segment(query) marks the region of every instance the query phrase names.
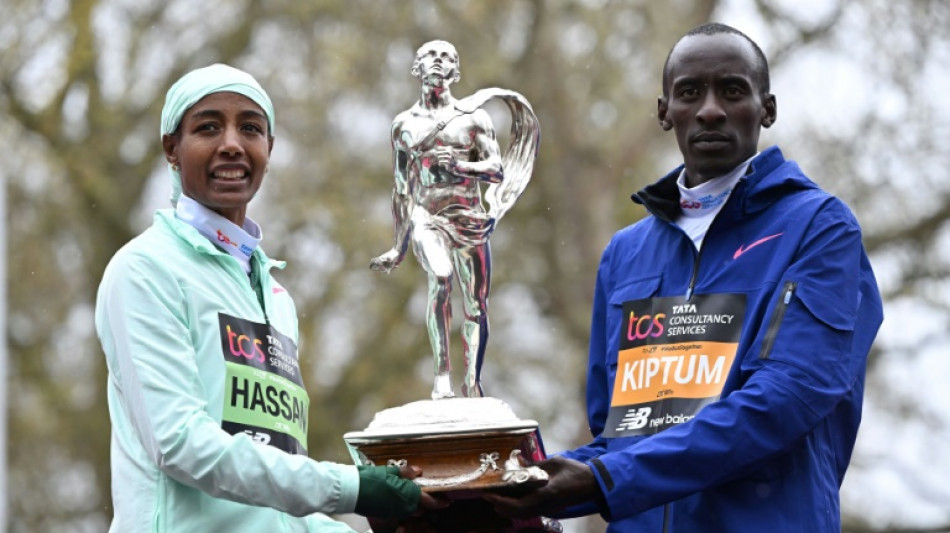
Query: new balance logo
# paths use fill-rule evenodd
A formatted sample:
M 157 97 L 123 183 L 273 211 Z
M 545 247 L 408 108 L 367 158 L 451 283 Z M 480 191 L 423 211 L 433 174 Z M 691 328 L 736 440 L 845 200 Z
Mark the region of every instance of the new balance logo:
M 641 408 L 630 408 L 627 412 L 618 426 L 616 430 L 618 432 L 629 430 L 641 429 L 647 425 L 649 415 L 651 414 L 653 408 L 647 407 Z

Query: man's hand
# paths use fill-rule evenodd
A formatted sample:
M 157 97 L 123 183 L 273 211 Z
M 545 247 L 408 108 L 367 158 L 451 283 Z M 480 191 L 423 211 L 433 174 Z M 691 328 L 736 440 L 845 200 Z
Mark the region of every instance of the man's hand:
M 538 516 L 550 516 L 559 510 L 597 498 L 600 494 L 600 488 L 593 473 L 588 465 L 574 460 L 558 457 L 535 463 L 549 474 L 549 480 L 547 484 L 529 492 L 516 496 L 506 496 L 495 493 L 487 493 L 482 497 L 494 506 L 496 511 L 501 515 L 516 518 L 530 518 Z
M 388 274 L 401 263 L 398 250 L 392 249 L 385 253 L 372 259 L 370 264 L 370 268 L 375 271 L 383 272 Z

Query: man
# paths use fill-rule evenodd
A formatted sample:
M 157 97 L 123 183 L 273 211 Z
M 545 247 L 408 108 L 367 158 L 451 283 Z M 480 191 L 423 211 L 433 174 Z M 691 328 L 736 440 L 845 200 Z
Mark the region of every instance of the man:
M 771 127 L 777 115 L 765 57 L 757 45 L 741 32 L 722 24 L 707 24 L 690 31 L 674 45 L 665 64 L 657 114 L 662 129 L 674 131 L 685 164 L 632 197 L 649 211 L 649 217 L 617 233 L 606 248 L 599 267 L 592 314 L 587 399 L 593 442 L 540 464 L 552 476 L 547 486 L 519 498 L 488 496 L 500 512 L 515 516 L 539 513 L 565 517 L 600 512 L 613 532 L 840 532 L 839 487 L 850 459 L 860 417 L 867 355 L 882 319 L 881 301 L 855 219 L 845 204 L 821 190 L 775 147 L 756 153 L 760 127 Z
M 451 326 L 450 292 L 456 273 L 463 297 L 464 320 L 462 333 L 466 371 L 462 389 L 462 396 L 482 396 L 479 373 L 488 334 L 487 306 L 491 269 L 491 258 L 488 240 L 495 221 L 482 206 L 480 183 L 500 183 L 504 178 L 501 155 L 490 118 L 485 110 L 462 111 L 449 86 L 460 79 L 458 54 L 453 45 L 444 41 L 431 41 L 419 47 L 411 72 L 421 80 L 421 99 L 396 117 L 392 126 L 394 173 L 393 209 L 395 241 L 393 248 L 371 261 L 371 268 L 388 273 L 403 261 L 409 241 L 417 259 L 428 275 L 427 325 L 435 363 L 435 374 L 432 399 L 455 396 L 451 383 L 448 332 Z

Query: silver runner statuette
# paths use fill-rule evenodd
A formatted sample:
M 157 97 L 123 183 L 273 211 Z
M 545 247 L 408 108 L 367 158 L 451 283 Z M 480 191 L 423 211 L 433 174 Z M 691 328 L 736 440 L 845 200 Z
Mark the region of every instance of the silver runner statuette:
M 461 328 L 466 370 L 460 393 L 467 397 L 481 397 L 480 372 L 488 336 L 488 301 L 491 272 L 489 237 L 499 220 L 512 207 L 530 180 L 539 140 L 539 123 L 528 101 L 517 92 L 496 88 L 483 89 L 466 98 L 455 99 L 449 86 L 460 79 L 458 54 L 453 44 L 439 40 L 427 42 L 418 49 L 410 72 L 421 81 L 421 97 L 411 108 L 395 116 L 391 131 L 394 171 L 392 209 L 394 224 L 394 245 L 389 251 L 371 260 L 371 269 L 388 273 L 402 262 L 409 247 L 428 276 L 428 299 L 426 321 L 434 359 L 433 399 L 455 397 L 450 378 L 449 333 L 452 323 L 450 293 L 456 279 L 462 296 L 464 319 Z M 512 115 L 510 143 L 502 155 L 489 114 L 481 106 L 495 97 L 505 102 Z

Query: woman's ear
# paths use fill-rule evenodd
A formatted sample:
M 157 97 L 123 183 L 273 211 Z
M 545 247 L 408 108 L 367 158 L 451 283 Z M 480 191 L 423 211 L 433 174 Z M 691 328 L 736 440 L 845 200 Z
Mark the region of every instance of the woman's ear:
M 163 150 L 167 162 L 174 166 L 178 166 L 178 158 L 177 154 L 178 140 L 177 136 L 170 134 L 164 134 L 162 137 L 162 142 Z

